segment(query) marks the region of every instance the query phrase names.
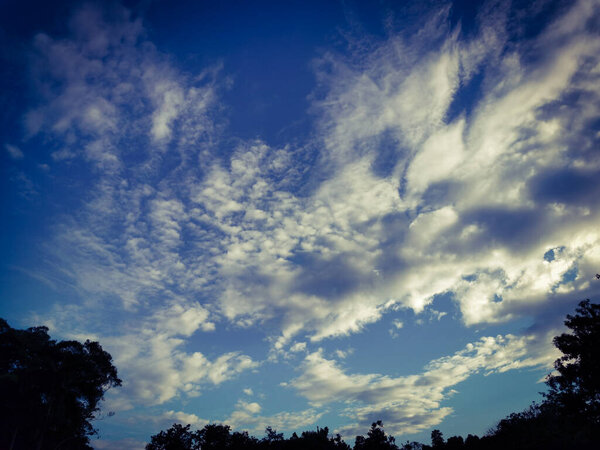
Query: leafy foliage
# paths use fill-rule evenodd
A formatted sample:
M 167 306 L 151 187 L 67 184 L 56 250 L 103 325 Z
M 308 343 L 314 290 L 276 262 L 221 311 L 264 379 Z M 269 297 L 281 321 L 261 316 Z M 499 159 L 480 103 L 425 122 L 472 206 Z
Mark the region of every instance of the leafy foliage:
M 395 443 L 395 438 L 392 436 L 387 436 L 383 429 L 383 424 L 380 420 L 373 423 L 368 433 L 367 439 L 360 435 L 356 437 L 354 449 L 357 450 L 364 450 L 387 449 L 393 450 L 398 449 Z
M 182 426 L 181 424 L 175 424 L 166 431 L 162 431 L 156 435 L 152 436 L 150 443 L 146 445 L 146 450 L 195 450 L 200 448 L 198 440 L 198 434 L 190 431 L 191 425 Z
M 209 424 L 202 429 L 195 432 L 190 432 L 190 425 L 184 426 L 175 423 L 169 430 L 161 432 L 151 438 L 151 442 L 146 446 L 146 450 L 222 450 L 229 449 L 262 450 L 271 449 L 294 450 L 308 449 L 321 450 L 350 450 L 349 446 L 342 440 L 339 434 L 334 437 L 330 437 L 328 428 L 319 428 L 315 431 L 304 431 L 299 438 L 295 433 L 287 441 L 283 435 L 270 427 L 266 429 L 264 438 L 260 441 L 244 432 L 237 432 L 231 433 L 229 425 Z
M 15 449 L 44 449 L 48 448 L 73 449 L 89 448 L 89 436 L 96 433 L 91 423 L 99 409 L 98 404 L 108 388 L 121 385 L 110 355 L 104 351 L 98 342 L 57 341 L 50 339 L 47 327 L 37 327 L 21 330 L 12 329 L 5 320 L 0 319 L 0 397 L 3 401 L 0 416 L 0 448 Z
M 547 382 L 550 389 L 546 396 L 547 402 L 560 409 L 563 415 L 577 416 L 581 420 L 589 421 L 596 426 L 600 426 L 600 305 L 591 304 L 589 300 L 585 300 L 578 305 L 575 315 L 567 315 L 566 326 L 571 329 L 573 333 L 565 333 L 554 338 L 554 344 L 563 353 L 562 357 L 556 360 L 555 368 L 559 375 L 549 376 Z
M 438 429 L 434 429 L 431 433 L 431 437 L 432 447 L 435 448 L 440 448 L 444 447 L 445 441 L 444 443 L 443 434 Z

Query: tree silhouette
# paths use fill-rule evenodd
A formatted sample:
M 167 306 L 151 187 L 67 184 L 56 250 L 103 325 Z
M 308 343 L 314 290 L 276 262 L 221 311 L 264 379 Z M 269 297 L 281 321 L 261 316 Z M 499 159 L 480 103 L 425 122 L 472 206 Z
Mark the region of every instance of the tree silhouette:
M 559 375 L 550 375 L 546 381 L 550 391 L 545 395 L 547 402 L 561 409 L 563 414 L 576 416 L 581 420 L 589 421 L 595 426 L 600 426 L 600 305 L 592 304 L 588 299 L 579 303 L 575 315 L 568 315 L 565 324 L 573 332 L 562 334 L 554 338 L 554 344 L 564 355 L 555 361 L 555 368 Z
M 198 440 L 201 450 L 216 450 L 229 448 L 231 439 L 230 426 L 218 424 L 208 424 L 201 430 L 197 432 Z
M 91 423 L 99 409 L 98 404 L 108 388 L 121 385 L 110 355 L 96 342 L 56 341 L 49 338 L 47 327 L 37 327 L 21 330 L 12 329 L 5 320 L 0 319 L 0 395 L 2 406 L 0 414 L 0 449 L 78 449 L 89 448 L 89 436 L 96 433 Z
M 316 431 L 306 431 L 302 432 L 301 437 L 297 440 L 300 446 L 296 448 L 302 449 L 309 448 L 317 450 L 332 450 L 336 449 L 343 450 L 350 450 L 350 447 L 342 440 L 340 435 L 338 434 L 334 437 L 329 437 L 329 432 L 328 427 L 320 428 L 318 426 Z
M 439 448 L 443 447 L 445 442 L 444 443 L 443 435 L 441 431 L 437 429 L 434 429 L 431 433 L 431 439 L 432 447 L 435 448 Z
M 395 438 L 391 436 L 386 436 L 386 435 L 383 429 L 383 422 L 380 420 L 373 423 L 368 433 L 368 437 L 358 436 L 356 437 L 354 449 L 357 450 L 392 449 L 397 450 L 398 448 L 395 443 Z
M 448 450 L 459 450 L 463 448 L 464 446 L 464 441 L 462 437 L 460 436 L 453 436 L 447 439 L 444 449 Z
M 244 449 L 251 450 L 260 448 L 258 439 L 249 435 L 247 431 L 240 432 L 235 431 L 232 435 L 230 441 L 230 449 Z
M 151 437 L 151 442 L 146 445 L 146 450 L 266 450 L 270 449 L 297 450 L 311 449 L 318 450 L 350 450 L 349 446 L 342 440 L 339 434 L 334 437 L 330 437 L 328 428 L 319 428 L 315 431 L 304 431 L 299 438 L 295 432 L 291 438 L 286 440 L 283 435 L 270 427 L 266 429 L 264 439 L 259 440 L 245 432 L 237 432 L 231 433 L 229 425 L 211 424 L 207 425 L 201 430 L 192 432 L 189 425 L 183 426 L 179 424 L 175 424 L 170 428 Z
M 196 450 L 201 448 L 199 444 L 198 436 L 197 432 L 191 432 L 190 429 L 191 425 L 183 426 L 179 424 L 174 424 L 172 427 L 151 437 L 151 442 L 146 445 L 146 450 Z
M 261 449 L 284 449 L 284 441 L 283 433 L 277 433 L 277 431 L 268 426 L 265 431 L 265 437 L 260 441 Z
M 600 306 L 587 300 L 579 303 L 575 315 L 567 315 L 565 325 L 573 331 L 553 338 L 554 345 L 564 354 L 554 364 L 558 374 L 548 376 L 547 383 L 549 389 L 542 404 L 538 405 L 534 403 L 529 409 L 519 413 L 513 413 L 501 420 L 495 428 L 481 440 L 478 448 L 486 449 L 507 448 L 542 449 L 546 450 L 589 449 L 598 449 L 600 416 Z
M 324 450 L 350 450 L 350 447 L 342 440 L 340 435 L 338 434 L 334 437 L 329 437 L 329 430 L 327 427 L 321 428 L 317 427 L 316 431 L 303 431 L 300 437 L 295 433 L 287 440 L 285 442 L 284 448 L 287 450 L 301 450 L 305 449 Z
M 468 434 L 467 438 L 465 440 L 465 448 L 471 450 L 469 449 L 474 449 L 479 448 L 479 446 L 480 438 L 476 435 Z

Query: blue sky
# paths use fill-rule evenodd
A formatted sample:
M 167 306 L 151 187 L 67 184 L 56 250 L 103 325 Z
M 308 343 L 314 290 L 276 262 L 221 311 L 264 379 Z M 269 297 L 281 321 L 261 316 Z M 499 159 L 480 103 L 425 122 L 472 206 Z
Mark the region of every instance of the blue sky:
M 398 440 L 426 440 L 434 427 L 446 434 L 483 433 L 499 419 L 537 399 L 557 354 L 550 341 L 579 300 L 599 297 L 594 275 L 600 269 L 600 110 L 600 5 L 599 1 L 369 2 L 20 2 L 9 0 L 0 19 L 1 97 L 1 218 L 0 313 L 15 328 L 46 324 L 55 338 L 97 339 L 113 356 L 124 386 L 107 392 L 103 410 L 116 413 L 99 421 L 98 449 L 142 448 L 149 436 L 179 420 L 199 428 L 209 421 L 223 422 L 260 436 L 267 424 L 286 433 L 327 425 L 350 440 L 379 418 Z

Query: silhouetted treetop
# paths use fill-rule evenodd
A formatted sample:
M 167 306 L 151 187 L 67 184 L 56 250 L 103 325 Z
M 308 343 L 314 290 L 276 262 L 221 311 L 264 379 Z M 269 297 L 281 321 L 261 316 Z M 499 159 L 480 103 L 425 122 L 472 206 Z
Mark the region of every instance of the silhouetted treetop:
M 108 388 L 122 385 L 110 355 L 104 351 L 98 342 L 57 341 L 50 339 L 47 327 L 35 327 L 24 330 L 12 329 L 5 320 L 0 319 L 0 396 L 3 405 L 0 414 L 0 448 L 15 449 L 78 449 L 89 448 L 89 436 L 96 432 L 90 423 L 99 409 L 98 404 Z
M 303 431 L 300 437 L 295 433 L 287 441 L 283 435 L 270 427 L 265 430 L 265 437 L 259 440 L 245 432 L 232 432 L 228 425 L 208 424 L 202 429 L 194 432 L 190 431 L 190 425 L 184 426 L 175 423 L 171 428 L 151 437 L 151 442 L 146 446 L 146 450 L 243 450 L 266 450 L 270 449 L 295 450 L 313 449 L 318 450 L 350 450 L 349 446 L 342 440 L 339 434 L 334 437 L 330 437 L 328 428 L 319 428 L 315 431 Z
M 432 447 L 435 448 L 441 448 L 443 447 L 445 442 L 444 443 L 443 435 L 441 431 L 437 429 L 433 429 L 431 433 L 431 439 Z
M 391 436 L 387 436 L 384 431 L 382 421 L 380 420 L 373 423 L 372 424 L 367 437 L 359 436 L 356 437 L 354 449 L 357 450 L 392 449 L 394 450 L 398 448 L 395 443 L 395 438 Z
M 175 424 L 167 430 L 159 432 L 158 434 L 151 437 L 151 442 L 146 445 L 146 450 L 195 450 L 200 449 L 197 432 L 190 432 L 191 425 L 182 426 L 181 424 Z
M 550 391 L 546 394 L 547 401 L 563 409 L 564 413 L 577 415 L 591 421 L 596 425 L 600 426 L 600 305 L 592 304 L 588 299 L 579 303 L 575 315 L 568 315 L 565 324 L 573 332 L 562 334 L 554 338 L 554 344 L 564 355 L 555 361 L 555 368 L 558 374 L 549 376 L 547 382 Z

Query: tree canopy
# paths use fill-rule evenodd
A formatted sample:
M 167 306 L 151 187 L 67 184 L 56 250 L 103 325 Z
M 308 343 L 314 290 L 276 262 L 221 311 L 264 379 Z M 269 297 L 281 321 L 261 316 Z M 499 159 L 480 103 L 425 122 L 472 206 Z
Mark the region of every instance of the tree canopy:
M 356 437 L 354 449 L 357 450 L 369 450 L 382 449 L 397 450 L 398 448 L 395 443 L 395 438 L 392 436 L 387 436 L 383 428 L 383 424 L 381 420 L 373 422 L 366 438 L 359 436 Z
M 592 304 L 588 299 L 580 303 L 576 310 L 576 315 L 568 315 L 565 324 L 573 332 L 562 334 L 554 338 L 554 344 L 564 355 L 555 361 L 556 375 L 549 376 L 547 382 L 550 391 L 545 395 L 548 402 L 561 409 L 563 414 L 577 416 L 579 420 L 589 421 L 596 426 L 600 426 L 600 305 Z
M 295 433 L 288 439 L 284 439 L 283 435 L 270 427 L 266 427 L 264 439 L 259 440 L 245 432 L 232 432 L 228 425 L 216 424 L 209 424 L 200 430 L 190 432 L 190 425 L 184 426 L 175 423 L 171 428 L 151 437 L 151 442 L 146 446 L 146 450 L 224 450 L 228 449 L 261 450 L 273 449 L 288 450 L 302 450 L 306 449 L 321 450 L 350 450 L 349 446 L 342 440 L 339 434 L 334 437 L 329 436 L 329 431 L 327 427 L 321 428 L 317 427 L 316 431 L 303 431 L 300 437 Z
M 56 341 L 50 338 L 47 327 L 35 327 L 24 330 L 13 329 L 5 320 L 0 319 L 0 396 L 3 405 L 0 414 L 0 449 L 80 449 L 89 448 L 89 436 L 96 433 L 91 423 L 99 410 L 99 403 L 108 388 L 121 385 L 110 354 L 103 350 L 98 342 Z

